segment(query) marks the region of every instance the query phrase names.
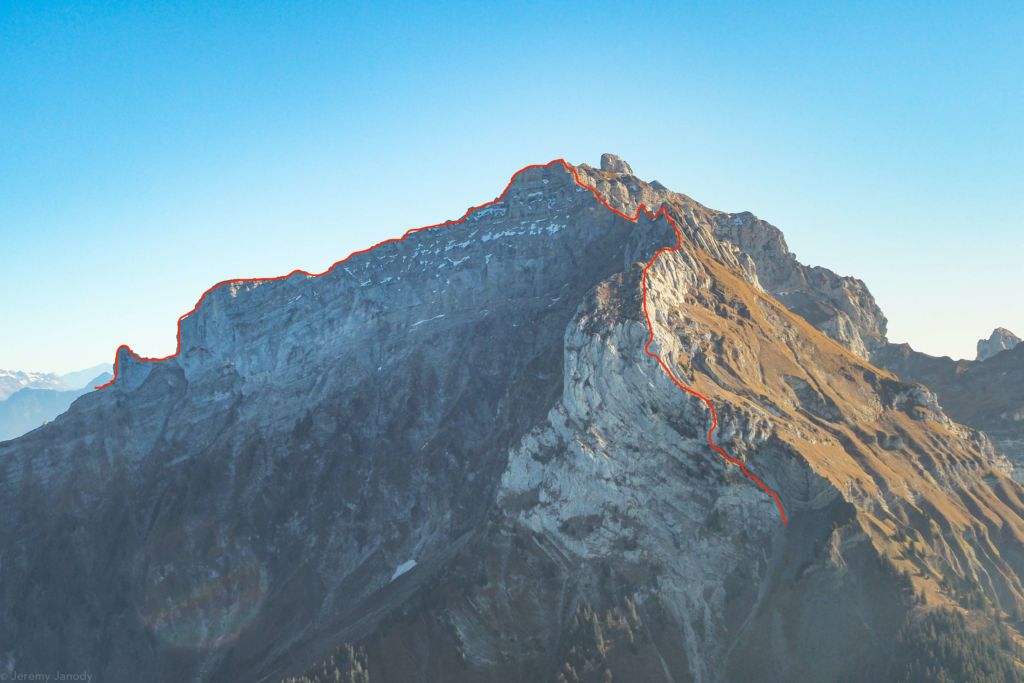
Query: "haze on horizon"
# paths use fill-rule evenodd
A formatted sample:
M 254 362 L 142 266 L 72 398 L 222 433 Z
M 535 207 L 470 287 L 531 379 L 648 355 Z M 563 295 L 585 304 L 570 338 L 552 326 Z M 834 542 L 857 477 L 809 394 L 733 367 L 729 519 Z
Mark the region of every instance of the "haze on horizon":
M 655 179 L 715 209 L 752 212 L 778 226 L 801 261 L 864 279 L 889 319 L 889 338 L 930 354 L 974 358 L 974 343 L 1000 325 L 1024 336 L 1024 308 L 1016 302 L 1024 247 L 1024 89 L 1019 87 L 1024 7 L 1014 3 L 944 5 L 921 2 L 894 8 L 882 3 L 836 9 L 781 3 L 768 8 L 736 3 L 691 7 L 652 3 L 639 10 L 606 3 L 558 7 L 530 2 L 498 12 L 469 3 L 450 3 L 442 10 L 410 4 L 265 8 L 5 5 L 0 11 L 0 266 L 5 278 L 0 369 L 66 372 L 110 361 L 121 342 L 150 357 L 174 352 L 176 319 L 214 282 L 235 277 L 281 275 L 295 268 L 318 272 L 343 256 L 413 227 L 438 222 L 495 197 L 517 168 L 558 158 L 595 164 L 603 151 L 620 154 L 642 178 Z

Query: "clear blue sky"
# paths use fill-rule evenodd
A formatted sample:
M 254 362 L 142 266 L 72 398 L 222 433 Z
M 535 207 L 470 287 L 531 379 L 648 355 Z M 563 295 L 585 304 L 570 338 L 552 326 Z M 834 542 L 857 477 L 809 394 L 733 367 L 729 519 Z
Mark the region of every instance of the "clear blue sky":
M 645 3 L 638 9 L 619 3 L 412 4 L 344 3 L 86 3 L 0 2 L 0 275 L 3 279 L 0 368 L 66 371 L 109 360 L 122 341 L 146 356 L 173 352 L 176 319 L 210 283 L 230 277 L 277 275 L 298 267 L 317 271 L 350 252 L 415 226 L 454 217 L 497 194 L 519 166 L 558 158 L 595 163 L 604 150 L 619 153 L 645 178 L 656 178 L 714 208 L 751 211 L 781 227 L 801 260 L 864 278 L 889 316 L 891 337 L 931 353 L 973 357 L 975 340 L 1000 324 L 1024 334 L 1021 269 L 1024 252 L 1024 8 L 1023 3 Z

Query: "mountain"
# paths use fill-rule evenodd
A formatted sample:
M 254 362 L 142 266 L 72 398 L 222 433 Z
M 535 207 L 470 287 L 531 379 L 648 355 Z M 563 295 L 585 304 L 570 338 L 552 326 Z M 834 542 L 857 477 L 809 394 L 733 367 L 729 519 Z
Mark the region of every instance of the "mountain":
M 977 356 L 976 360 L 983 361 L 988 359 L 1002 351 L 1012 349 L 1021 343 L 1021 339 L 1008 330 L 1000 327 L 995 329 L 988 339 L 979 340 L 977 344 Z
M 665 206 L 696 234 L 697 243 L 720 259 L 738 262 L 738 266 L 748 273 L 751 284 L 767 292 L 792 311 L 863 359 L 868 359 L 872 350 L 884 345 L 887 321 L 864 282 L 852 277 L 840 276 L 826 268 L 801 264 L 789 250 L 783 235 L 779 229 L 748 212 L 729 213 L 708 209 L 687 196 L 670 190 L 657 181 L 648 183 L 633 175 L 630 166 L 614 155 L 607 154 L 602 157 L 600 170 L 582 163 L 579 170 L 582 178 L 616 208 L 631 214 L 640 205 L 651 207 Z M 723 255 L 722 248 L 735 251 L 735 258 Z
M 85 388 L 65 390 L 28 388 L 18 390 L 0 403 L 0 441 L 16 438 L 54 418 L 67 410 L 73 401 L 80 396 L 93 390 L 93 387 L 107 382 L 113 377 L 108 371 L 96 376 Z
M 1014 465 L 1014 477 L 1024 482 L 1024 345 L 1018 345 L 977 361 L 961 360 L 955 361 L 948 357 L 934 357 L 914 350 L 907 344 L 890 344 L 876 354 L 875 362 L 909 381 L 926 385 L 936 393 L 942 406 L 954 420 L 981 430 L 991 438 L 998 449 L 1007 455 Z
M 26 388 L 51 389 L 60 390 L 67 389 L 59 377 L 51 373 L 38 373 L 18 371 L 0 370 L 0 401 L 4 400 L 16 392 Z
M 856 278 L 840 276 L 825 268 L 801 264 L 789 251 L 780 230 L 747 212 L 732 214 L 707 209 L 683 194 L 672 192 L 658 182 L 647 183 L 633 175 L 630 167 L 613 155 L 604 155 L 600 171 L 581 164 L 580 173 L 615 206 L 631 212 L 638 204 L 673 207 L 680 220 L 709 225 L 717 238 L 739 249 L 739 262 L 758 276 L 755 283 L 799 316 L 858 355 L 912 383 L 922 384 L 938 396 L 939 402 L 953 420 L 983 431 L 1015 465 L 1015 476 L 1024 481 L 1024 353 L 999 354 L 1016 347 L 1020 340 L 1011 331 L 998 327 L 987 340 L 978 341 L 978 362 L 997 356 L 1001 359 L 987 364 L 933 357 L 913 350 L 909 345 L 890 343 L 886 337 L 886 319 L 864 283 Z
M 883 318 L 861 282 L 797 263 L 774 228 L 748 214 L 723 214 L 636 176 L 623 160 L 606 154 L 599 169 L 557 162 L 522 169 L 499 198 L 454 220 L 354 254 L 318 277 L 299 271 L 277 280 L 228 281 L 208 291 L 180 324 L 176 356 L 152 362 L 119 348 L 114 383 L 77 399 L 65 414 L 19 439 L 0 444 L 0 641 L 7 670 L 88 670 L 104 681 L 886 681 L 928 669 L 959 680 L 1011 680 L 1024 600 L 1024 497 L 986 435 L 950 420 L 932 392 L 871 364 L 866 357 L 885 344 Z M 926 634 L 938 631 L 951 643 L 936 654 Z
M 92 388 L 96 377 L 112 372 L 112 366 L 107 363 L 103 363 L 86 369 L 73 372 L 60 376 L 61 382 L 67 387 L 71 389 L 77 389 Z

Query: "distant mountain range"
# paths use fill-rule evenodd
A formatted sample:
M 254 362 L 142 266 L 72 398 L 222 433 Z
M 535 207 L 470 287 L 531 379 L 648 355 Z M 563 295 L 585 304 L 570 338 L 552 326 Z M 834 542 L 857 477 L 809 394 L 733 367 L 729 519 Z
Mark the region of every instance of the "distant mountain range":
M 49 373 L 34 373 L 0 370 L 0 419 L 0 441 L 12 439 L 40 426 L 64 412 L 75 399 L 112 379 L 110 364 L 103 364 L 88 369 L 59 376 Z
M 96 379 L 101 376 L 109 375 L 112 371 L 112 367 L 110 363 L 96 365 L 86 369 L 68 373 L 60 376 L 61 382 L 69 389 L 73 389 L 92 388 L 98 385 Z
M 604 154 L 599 167 L 553 162 L 518 171 L 503 194 L 457 221 L 418 231 L 347 258 L 319 277 L 298 271 L 277 280 L 234 281 L 210 290 L 180 323 L 178 354 L 160 361 L 144 361 L 123 346 L 114 384 L 79 397 L 63 415 L 0 447 L 0 671 L 90 671 L 97 681 L 297 681 L 507 683 L 1017 681 L 1024 620 L 1024 488 L 1011 476 L 1015 467 L 982 428 L 1022 435 L 1024 348 L 1000 332 L 976 362 L 933 359 L 888 341 L 885 318 L 863 281 L 799 263 L 777 228 L 751 214 L 717 211 L 634 173 L 623 159 Z
M 0 370 L 0 401 L 4 400 L 14 393 L 26 388 L 65 390 L 70 388 L 62 380 L 59 376 L 51 373 L 39 373 L 18 371 Z

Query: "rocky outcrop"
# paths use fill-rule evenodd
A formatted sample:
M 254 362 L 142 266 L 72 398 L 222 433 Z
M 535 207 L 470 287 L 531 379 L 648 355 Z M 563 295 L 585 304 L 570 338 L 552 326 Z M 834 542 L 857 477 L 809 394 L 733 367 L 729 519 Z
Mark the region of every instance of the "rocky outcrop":
M 948 419 L 931 393 L 877 368 L 831 340 L 760 287 L 758 265 L 739 246 L 716 236 L 714 213 L 686 197 L 634 179 L 627 167 L 609 158 L 606 170 L 576 169 L 616 210 L 610 210 L 560 162 L 522 171 L 504 196 L 458 223 L 421 231 L 349 258 L 318 278 L 300 272 L 279 280 L 238 282 L 213 289 L 181 324 L 177 356 L 148 363 L 122 348 L 113 385 L 80 398 L 63 417 L 0 448 L 0 641 L 7 670 L 87 669 L 102 681 L 195 681 L 279 680 L 333 667 L 355 681 L 888 681 L 897 632 L 925 599 L 927 606 L 984 607 L 975 618 L 1012 617 L 1024 602 L 1024 500 L 987 438 Z M 700 394 L 716 407 L 715 443 L 778 494 L 790 521 L 784 526 L 773 499 L 708 444 L 713 418 Z M 682 235 L 681 249 L 667 216 L 628 218 L 650 199 L 662 199 Z
M 979 340 L 977 344 L 977 355 L 976 360 L 983 361 L 1005 350 L 1009 350 L 1017 346 L 1021 341 L 1021 339 L 1005 328 L 1000 327 L 995 329 L 987 340 L 985 339 Z
M 620 157 L 616 155 L 608 153 L 603 153 L 600 162 L 600 167 L 602 171 L 610 173 L 632 175 L 633 173 L 631 167 Z

